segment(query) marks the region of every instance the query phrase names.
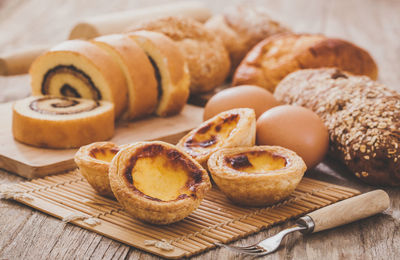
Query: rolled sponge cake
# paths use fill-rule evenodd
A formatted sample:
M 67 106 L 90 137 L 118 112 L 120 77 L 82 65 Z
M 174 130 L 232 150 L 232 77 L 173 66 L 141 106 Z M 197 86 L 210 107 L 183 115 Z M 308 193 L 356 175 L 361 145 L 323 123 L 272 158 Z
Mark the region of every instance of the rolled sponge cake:
M 158 83 L 158 91 L 159 103 L 155 113 L 160 116 L 167 116 L 177 114 L 182 110 L 189 96 L 190 76 L 188 66 L 182 52 L 179 49 L 176 43 L 167 36 L 161 33 L 148 31 L 137 31 L 128 35 L 142 48 L 149 58 L 154 68 L 155 76 Z
M 99 101 L 66 97 L 37 96 L 33 96 L 17 101 L 13 106 L 13 114 L 12 131 L 15 139 L 23 143 L 35 146 L 49 148 L 73 148 L 88 144 L 97 141 L 103 141 L 111 138 L 114 132 L 114 107 L 112 103 L 107 101 Z
M 157 107 L 158 99 L 158 95 L 157 82 L 152 64 L 144 51 L 129 36 L 122 34 L 114 34 L 95 38 L 92 42 L 109 53 L 119 65 L 125 76 L 128 89 L 128 106 L 123 118 L 128 119 L 134 119 L 153 113 Z
M 61 43 L 36 59 L 30 68 L 32 95 L 45 95 L 73 97 L 90 99 L 95 100 L 104 100 L 112 102 L 115 107 L 115 115 L 119 117 L 125 109 L 128 101 L 126 80 L 123 72 L 118 64 L 109 53 L 96 45 L 90 42 L 79 40 L 72 40 Z

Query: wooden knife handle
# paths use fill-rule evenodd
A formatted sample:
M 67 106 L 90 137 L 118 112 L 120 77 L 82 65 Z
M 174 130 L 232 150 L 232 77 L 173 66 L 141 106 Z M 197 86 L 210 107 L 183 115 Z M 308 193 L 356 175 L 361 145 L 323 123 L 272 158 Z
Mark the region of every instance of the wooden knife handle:
M 314 223 L 314 228 L 312 233 L 332 228 L 352 222 L 364 218 L 368 217 L 381 212 L 388 208 L 390 204 L 389 196 L 384 190 L 375 190 L 370 192 L 353 197 L 328 206 L 320 209 L 308 214 L 312 219 Z

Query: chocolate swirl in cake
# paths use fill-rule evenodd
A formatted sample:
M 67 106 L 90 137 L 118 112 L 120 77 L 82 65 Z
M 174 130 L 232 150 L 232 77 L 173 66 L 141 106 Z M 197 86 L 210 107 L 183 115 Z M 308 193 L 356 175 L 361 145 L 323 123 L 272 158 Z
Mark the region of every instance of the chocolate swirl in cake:
M 86 73 L 72 65 L 60 65 L 48 70 L 44 76 L 42 82 L 41 93 L 44 95 L 57 95 L 58 93 L 51 93 L 51 85 L 52 79 L 55 75 L 60 74 L 69 74 L 83 82 L 88 88 L 92 99 L 97 100 L 103 99 L 101 93 L 92 80 Z M 63 96 L 80 98 L 82 95 L 77 88 L 66 83 L 59 87 L 59 92 Z
M 92 100 L 86 100 L 76 99 L 65 97 L 42 97 L 32 101 L 29 106 L 31 110 L 35 111 L 42 114 L 57 115 L 63 115 L 76 114 L 93 110 L 99 106 L 99 102 Z
M 162 86 L 161 75 L 160 71 L 156 63 L 152 57 L 147 53 L 147 57 L 148 57 L 154 69 L 154 74 L 157 81 L 158 96 L 158 100 L 160 100 L 161 97 L 163 92 Z

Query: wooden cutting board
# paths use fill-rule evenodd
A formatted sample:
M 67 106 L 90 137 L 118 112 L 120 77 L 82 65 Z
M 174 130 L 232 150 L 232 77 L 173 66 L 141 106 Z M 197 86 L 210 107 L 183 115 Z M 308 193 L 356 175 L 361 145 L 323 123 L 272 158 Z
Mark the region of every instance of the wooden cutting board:
M 12 120 L 12 103 L 0 104 L 0 167 L 6 170 L 27 178 L 36 178 L 76 168 L 73 157 L 77 149 L 67 149 L 63 150 L 35 148 L 18 142 L 14 140 L 11 130 Z M 131 122 L 121 122 L 117 123 L 115 134 L 111 141 L 119 145 L 138 141 L 155 140 L 165 141 L 171 143 L 175 143 L 186 133 L 197 126 L 202 122 L 203 108 L 198 107 L 191 105 L 186 105 L 183 111 L 178 115 L 165 118 L 155 117 L 155 116 Z

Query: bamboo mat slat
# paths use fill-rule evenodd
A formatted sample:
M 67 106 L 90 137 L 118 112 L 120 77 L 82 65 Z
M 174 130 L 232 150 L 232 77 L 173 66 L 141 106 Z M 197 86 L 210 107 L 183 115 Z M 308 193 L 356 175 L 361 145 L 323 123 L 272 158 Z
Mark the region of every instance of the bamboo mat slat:
M 74 213 L 81 214 L 98 219 L 99 224 L 91 225 L 83 220 L 74 220 L 70 222 L 81 227 L 95 232 L 126 244 L 166 258 L 179 258 L 191 256 L 215 247 L 214 242 L 220 242 L 225 243 L 239 239 L 269 227 L 300 216 L 317 209 L 361 193 L 357 190 L 307 178 L 303 179 L 294 193 L 286 200 L 273 206 L 262 208 L 245 208 L 234 205 L 217 189 L 213 188 L 207 195 L 198 209 L 185 219 L 177 223 L 164 226 L 159 226 L 147 224 L 133 218 L 123 210 L 116 201 L 98 196 L 77 170 L 65 174 L 49 176 L 17 184 L 18 188 L 28 195 L 16 198 L 16 200 L 29 206 L 58 218 L 62 219 Z M 146 245 L 146 240 L 168 241 L 175 248 L 170 251 L 163 250 L 153 246 Z

